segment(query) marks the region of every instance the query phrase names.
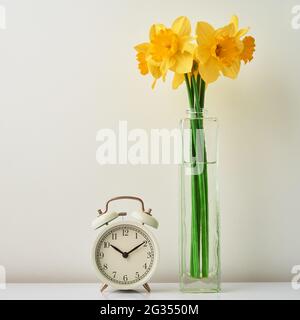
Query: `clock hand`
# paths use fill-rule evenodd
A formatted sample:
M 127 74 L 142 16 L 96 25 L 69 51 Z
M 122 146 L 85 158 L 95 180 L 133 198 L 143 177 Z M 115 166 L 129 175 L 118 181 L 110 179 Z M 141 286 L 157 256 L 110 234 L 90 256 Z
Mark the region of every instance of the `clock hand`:
M 147 241 L 145 241 L 143 242 L 129 251 L 130 252 L 127 252 L 128 255 L 137 249 L 145 243 Z
M 128 257 L 128 253 L 126 252 L 121 251 L 120 249 L 111 244 L 110 246 L 120 253 L 122 254 L 123 258 L 127 258 Z
M 122 251 L 118 248 L 111 244 L 110 246 L 123 255 L 125 253 Z

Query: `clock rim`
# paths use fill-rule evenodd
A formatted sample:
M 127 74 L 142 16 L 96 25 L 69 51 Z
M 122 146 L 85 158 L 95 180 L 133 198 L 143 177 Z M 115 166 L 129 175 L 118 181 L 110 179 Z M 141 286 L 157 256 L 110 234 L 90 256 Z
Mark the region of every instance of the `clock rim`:
M 141 224 L 134 221 L 125 221 L 123 222 L 117 222 L 109 224 L 104 228 L 100 232 L 97 236 L 94 242 L 91 254 L 92 262 L 98 278 L 103 284 L 107 284 L 116 289 L 123 290 L 128 290 L 133 289 L 139 287 L 148 282 L 155 272 L 159 262 L 160 254 L 158 243 L 156 238 L 152 232 L 145 226 Z M 110 280 L 103 275 L 99 269 L 97 265 L 96 258 L 96 253 L 95 255 L 97 244 L 104 233 L 105 233 L 110 229 L 116 226 L 120 226 L 125 224 L 126 225 L 131 225 L 139 228 L 143 230 L 149 237 L 152 240 L 155 253 L 153 264 L 151 269 L 145 277 L 138 281 L 134 283 L 130 284 L 121 284 L 115 283 Z

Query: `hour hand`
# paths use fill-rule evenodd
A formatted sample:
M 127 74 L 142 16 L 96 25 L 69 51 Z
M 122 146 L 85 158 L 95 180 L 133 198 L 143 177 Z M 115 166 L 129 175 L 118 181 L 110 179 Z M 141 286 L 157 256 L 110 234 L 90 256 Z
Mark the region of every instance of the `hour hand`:
M 110 246 L 123 255 L 124 255 L 124 252 L 120 250 L 120 249 L 115 246 L 111 244 Z
M 113 245 L 110 246 L 115 249 L 117 251 L 122 254 L 123 258 L 127 258 L 128 257 L 128 253 L 126 252 L 121 251 L 121 250 Z

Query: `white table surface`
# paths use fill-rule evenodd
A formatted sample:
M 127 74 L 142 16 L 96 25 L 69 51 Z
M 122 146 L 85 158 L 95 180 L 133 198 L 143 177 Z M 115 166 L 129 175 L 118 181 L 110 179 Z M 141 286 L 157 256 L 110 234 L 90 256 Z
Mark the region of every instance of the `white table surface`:
M 124 292 L 118 291 L 108 288 L 101 294 L 99 289 L 101 285 L 90 283 L 77 283 L 73 284 L 59 283 L 51 283 L 36 284 L 38 283 L 25 284 L 15 283 L 6 285 L 6 289 L 0 289 L 0 300 L 17 300 L 21 299 L 32 300 L 50 300 L 54 299 L 61 300 L 67 299 L 74 300 L 98 300 L 109 299 L 152 300 L 163 300 L 161 299 L 172 300 L 188 299 L 195 300 L 204 300 L 208 299 L 215 300 L 229 300 L 240 299 L 244 300 L 261 299 L 287 299 L 300 300 L 300 290 L 294 290 L 290 283 L 261 283 L 222 283 L 222 293 L 207 294 L 193 294 L 181 293 L 177 283 L 154 283 L 150 284 L 152 292 L 148 293 L 142 288 L 136 291 L 128 291 Z

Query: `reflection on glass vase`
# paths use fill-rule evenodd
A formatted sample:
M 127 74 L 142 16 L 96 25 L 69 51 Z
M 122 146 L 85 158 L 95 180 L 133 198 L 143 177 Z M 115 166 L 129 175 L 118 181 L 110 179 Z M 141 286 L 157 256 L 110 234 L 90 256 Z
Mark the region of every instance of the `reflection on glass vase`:
M 218 137 L 218 126 L 216 118 L 208 117 L 204 108 L 197 112 L 188 110 L 186 118 L 181 121 L 183 159 L 180 170 L 181 198 L 180 227 L 180 289 L 185 292 L 220 292 L 220 266 L 219 233 L 219 209 L 217 175 Z

